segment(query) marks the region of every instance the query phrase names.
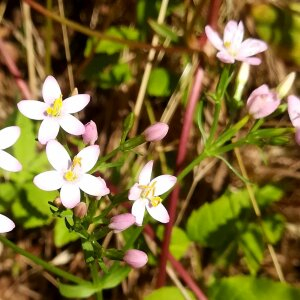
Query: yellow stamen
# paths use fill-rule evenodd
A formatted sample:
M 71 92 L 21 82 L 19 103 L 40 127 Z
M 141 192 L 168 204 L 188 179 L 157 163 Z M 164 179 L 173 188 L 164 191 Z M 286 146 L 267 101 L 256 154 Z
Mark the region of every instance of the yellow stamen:
M 75 173 L 71 170 L 69 170 L 64 174 L 64 178 L 68 181 L 74 181 L 77 177 Z
M 225 42 L 224 43 L 225 48 L 227 48 L 227 49 L 231 47 L 231 42 L 227 41 Z
M 54 100 L 53 104 L 51 105 L 53 106 L 51 106 L 46 109 L 46 113 L 50 116 L 56 117 L 60 115 L 61 110 L 62 106 L 62 95 L 60 95 L 60 97 Z
M 162 201 L 162 199 L 160 197 L 156 196 L 154 198 L 153 196 L 150 200 L 152 206 L 155 207 L 159 205 Z
M 78 164 L 81 168 L 81 162 L 82 158 L 80 157 L 75 156 L 72 163 L 72 167 L 70 168 L 74 169 Z

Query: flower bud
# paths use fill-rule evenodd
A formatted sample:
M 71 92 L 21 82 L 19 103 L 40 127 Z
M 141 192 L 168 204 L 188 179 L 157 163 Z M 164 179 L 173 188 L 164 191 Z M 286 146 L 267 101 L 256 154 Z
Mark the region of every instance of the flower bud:
M 96 178 L 99 180 L 99 184 L 101 185 L 101 194 L 95 199 L 99 200 L 102 196 L 108 195 L 110 193 L 110 189 L 108 188 L 104 179 L 99 176 L 99 177 Z
M 239 70 L 236 81 L 236 88 L 234 96 L 234 99 L 240 101 L 241 99 L 244 88 L 248 80 L 250 71 L 250 66 L 248 63 L 244 62 L 243 62 Z
M 13 221 L 4 215 L 0 214 L 0 233 L 4 233 L 12 231 L 15 227 L 15 225 Z
M 85 215 L 86 217 L 87 211 L 87 207 L 86 203 L 82 202 L 81 202 L 75 206 L 74 211 L 74 215 L 79 218 L 82 219 Z
M 168 124 L 162 122 L 158 122 L 150 126 L 145 130 L 143 134 L 144 134 L 146 141 L 150 142 L 159 141 L 163 139 L 166 135 L 168 132 L 169 128 Z
M 91 121 L 86 124 L 85 125 L 85 133 L 81 136 L 83 137 L 83 141 L 85 144 L 94 145 L 97 140 L 98 140 L 98 136 L 97 127 L 95 123 L 96 122 Z
M 264 118 L 272 113 L 277 109 L 280 104 L 280 99 L 276 93 L 271 91 L 270 90 L 268 86 L 264 84 L 253 91 L 250 95 L 247 101 L 247 105 L 249 113 L 250 114 L 256 119 Z
M 59 208 L 63 207 L 62 202 L 60 197 L 59 197 L 55 198 L 55 200 L 53 202 L 54 205 L 58 208 Z
M 116 233 L 120 232 L 128 228 L 134 224 L 135 222 L 135 218 L 132 214 L 128 213 L 124 213 L 124 214 L 117 215 L 113 217 L 110 220 L 110 224 L 107 226 L 111 229 Z
M 288 74 L 282 82 L 280 83 L 276 89 L 277 93 L 279 98 L 282 98 L 286 96 L 290 90 L 294 82 L 296 75 L 296 74 L 297 73 L 293 72 L 289 74 Z
M 148 259 L 147 254 L 142 251 L 134 249 L 127 250 L 124 256 L 123 259 L 127 264 L 133 268 L 140 268 L 144 266 L 147 263 Z

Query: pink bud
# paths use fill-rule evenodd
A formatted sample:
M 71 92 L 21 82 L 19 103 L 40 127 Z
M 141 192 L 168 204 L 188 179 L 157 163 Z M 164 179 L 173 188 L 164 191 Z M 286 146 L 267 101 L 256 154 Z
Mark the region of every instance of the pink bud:
M 148 259 L 147 254 L 142 251 L 134 249 L 127 250 L 124 256 L 123 259 L 127 264 L 133 268 L 140 268 L 144 266 L 147 263 Z
M 160 122 L 158 122 L 148 127 L 144 132 L 145 139 L 149 142 L 158 141 L 162 140 L 166 135 L 168 133 L 169 127 L 166 123 Z
M 250 95 L 247 101 L 247 105 L 249 113 L 256 119 L 264 118 L 272 113 L 277 109 L 280 104 L 280 100 L 278 96 L 275 92 L 270 91 L 269 87 L 268 86 L 264 84 L 253 91 Z
M 120 232 L 128 228 L 134 224 L 136 220 L 135 221 L 135 217 L 131 214 L 129 213 L 125 213 L 123 214 L 117 215 L 111 218 L 110 222 L 111 223 L 107 226 L 111 229 L 116 233 Z
M 87 207 L 86 203 L 82 202 L 81 202 L 75 206 L 74 211 L 74 215 L 79 218 L 82 219 L 85 215 L 86 217 L 87 211 Z
M 98 136 L 97 127 L 95 123 L 96 122 L 91 121 L 86 124 L 85 125 L 85 132 L 82 136 L 83 138 L 83 142 L 86 144 L 94 145 L 97 140 L 98 140 Z

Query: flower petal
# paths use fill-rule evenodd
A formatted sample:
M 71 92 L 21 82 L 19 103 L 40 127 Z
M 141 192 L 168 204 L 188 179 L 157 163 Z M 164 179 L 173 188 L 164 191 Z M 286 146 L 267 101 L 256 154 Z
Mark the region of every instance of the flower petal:
M 133 203 L 131 212 L 134 217 L 135 215 L 136 220 L 136 224 L 139 226 L 141 226 L 142 225 L 145 211 L 145 207 L 147 202 L 146 201 L 148 200 L 142 199 L 138 199 Z
M 0 149 L 5 149 L 11 146 L 16 142 L 20 135 L 20 127 L 16 126 L 9 126 L 11 127 L 7 127 L 1 130 L 0 131 Z
M 226 51 L 221 51 L 219 52 L 218 52 L 216 56 L 220 59 L 218 60 L 220 60 L 225 63 L 233 63 L 235 62 L 235 58 Z
M 252 56 L 267 50 L 268 47 L 267 44 L 263 41 L 257 39 L 249 38 L 242 42 L 239 53 L 238 53 L 237 57 L 239 57 L 239 58 Z
M 148 185 L 151 179 L 151 177 L 153 166 L 153 160 L 151 160 L 144 166 L 139 175 L 139 184 L 142 185 Z
M 2 150 L 0 150 L 0 167 L 8 171 L 13 172 L 17 172 L 21 170 L 22 168 L 22 166 L 18 160 L 10 154 Z
M 300 99 L 297 97 L 293 95 L 290 95 L 288 98 L 288 113 L 291 121 L 294 127 L 300 127 Z
M 38 139 L 41 144 L 46 144 L 48 141 L 53 140 L 57 137 L 59 130 L 59 125 L 56 118 L 48 117 L 46 117 L 42 122 L 39 129 L 38 135 Z
M 90 195 L 95 196 L 102 196 L 107 194 L 107 190 L 106 185 L 104 189 L 104 187 L 101 183 L 98 178 L 92 175 L 88 174 L 83 174 L 80 179 L 79 184 L 79 188 L 84 192 Z
M 48 107 L 46 103 L 40 101 L 32 100 L 21 100 L 17 105 L 20 112 L 25 116 L 31 119 L 36 120 L 43 120 L 45 117 L 45 112 L 47 108 Z
M 61 188 L 64 182 L 62 175 L 58 172 L 54 170 L 50 170 L 52 171 L 48 171 L 41 173 L 34 177 L 33 182 L 37 187 L 43 190 L 48 191 L 52 191 Z
M 236 58 L 236 59 L 244 62 L 249 64 L 250 65 L 260 65 L 261 63 L 261 59 L 257 57 L 248 57 L 244 58 Z
M 5 233 L 10 231 L 14 229 L 15 227 L 15 225 L 13 221 L 4 215 L 0 214 L 0 233 Z
M 86 94 L 78 94 L 65 99 L 63 102 L 63 105 L 62 110 L 65 112 L 70 114 L 75 113 L 80 111 L 89 103 L 90 99 L 90 95 Z
M 207 25 L 206 27 L 205 25 L 205 32 L 206 34 L 208 39 L 211 43 L 216 49 L 221 50 L 225 47 L 223 47 L 223 42 L 219 35 L 216 31 L 213 30 L 211 26 Z
M 130 200 L 132 200 L 134 201 L 140 198 L 142 190 L 139 188 L 139 184 L 137 183 L 136 183 L 130 188 L 128 198 Z
M 85 126 L 76 118 L 72 115 L 68 114 L 64 114 L 61 118 L 58 119 L 59 121 L 60 126 L 67 132 L 70 134 L 75 135 L 82 135 L 85 131 Z
M 100 147 L 97 145 L 91 145 L 81 150 L 76 156 L 76 157 L 81 158 L 81 170 L 85 173 L 92 169 L 96 163 L 99 157 L 100 153 Z
M 71 163 L 71 159 L 67 151 L 66 150 L 58 141 L 54 140 L 50 140 L 47 144 L 46 148 L 46 152 L 49 163 L 53 166 L 54 169 L 60 172 L 65 171 L 70 167 Z
M 50 75 L 45 79 L 42 90 L 42 93 L 44 101 L 49 104 L 53 103 L 54 101 L 62 95 L 61 90 L 58 83 L 54 77 Z
M 168 223 L 170 219 L 168 212 L 164 206 L 161 203 L 156 206 L 151 206 L 149 202 L 146 206 L 147 211 L 148 211 L 152 218 L 153 218 L 158 221 L 162 223 Z
M 224 29 L 224 44 L 229 44 L 231 49 L 233 49 L 236 51 L 239 49 L 243 39 L 244 35 L 244 26 L 242 22 L 237 23 L 236 21 L 230 20 L 226 25 Z
M 60 193 L 60 197 L 63 205 L 67 208 L 72 208 L 76 206 L 80 201 L 80 191 L 79 187 L 75 184 L 71 183 L 65 183 L 61 188 Z
M 166 192 L 173 187 L 176 183 L 177 179 L 175 176 L 169 175 L 160 175 L 152 180 L 149 185 L 153 185 L 151 184 L 156 181 L 155 186 L 154 196 L 158 196 Z

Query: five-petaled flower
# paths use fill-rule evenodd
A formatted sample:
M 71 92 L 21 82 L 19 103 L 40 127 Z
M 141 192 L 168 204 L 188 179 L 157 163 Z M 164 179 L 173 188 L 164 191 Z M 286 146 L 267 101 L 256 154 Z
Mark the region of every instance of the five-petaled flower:
M 249 38 L 243 41 L 244 33 L 244 26 L 242 22 L 237 23 L 236 21 L 230 20 L 226 25 L 224 29 L 224 33 L 223 40 L 220 38 L 219 34 L 215 31 L 208 25 L 204 28 L 208 39 L 218 51 L 217 56 L 223 63 L 234 63 L 235 60 L 247 62 L 249 64 L 254 65 L 258 65 L 261 63 L 261 59 L 252 56 L 262 52 L 267 49 L 267 44 L 262 41 L 257 39 Z
M 27 117 L 34 120 L 43 120 L 39 129 L 38 135 L 38 139 L 41 144 L 45 144 L 50 140 L 55 139 L 58 134 L 60 126 L 67 132 L 73 135 L 82 135 L 85 131 L 84 125 L 76 118 L 71 114 L 81 111 L 89 102 L 91 97 L 87 94 L 80 94 L 72 96 L 63 100 L 61 90 L 56 80 L 53 76 L 48 76 L 43 85 L 42 94 L 44 102 L 33 100 L 22 100 L 17 105 L 21 113 Z
M 22 166 L 18 160 L 10 154 L 2 150 L 11 146 L 16 142 L 20 135 L 20 128 L 17 126 L 10 126 L 0 130 L 0 167 L 8 171 L 13 172 L 17 172 L 21 170 Z
M 153 161 L 149 161 L 142 169 L 139 175 L 138 183 L 136 183 L 130 188 L 128 199 L 136 202 L 133 203 L 131 214 L 135 216 L 137 225 L 141 226 L 143 222 L 144 214 L 146 209 L 152 217 L 160 222 L 165 223 L 169 223 L 169 215 L 166 209 L 162 204 L 162 200 L 159 196 L 163 194 L 173 187 L 178 179 L 174 176 L 170 175 L 161 175 L 151 180 L 151 176 L 153 165 Z
M 44 172 L 34 177 L 34 184 L 42 190 L 49 191 L 60 189 L 60 197 L 63 205 L 68 208 L 74 208 L 80 201 L 80 189 L 87 194 L 94 196 L 103 196 L 107 194 L 107 188 L 101 183 L 97 177 L 86 173 L 93 168 L 97 161 L 100 153 L 100 149 L 98 145 L 89 146 L 81 150 L 72 160 L 64 147 L 57 140 L 52 140 L 47 143 L 46 152 L 48 159 L 54 170 Z
M 14 229 L 15 227 L 15 225 L 13 221 L 4 215 L 2 214 L 0 214 L 0 233 L 5 233 L 10 231 Z

